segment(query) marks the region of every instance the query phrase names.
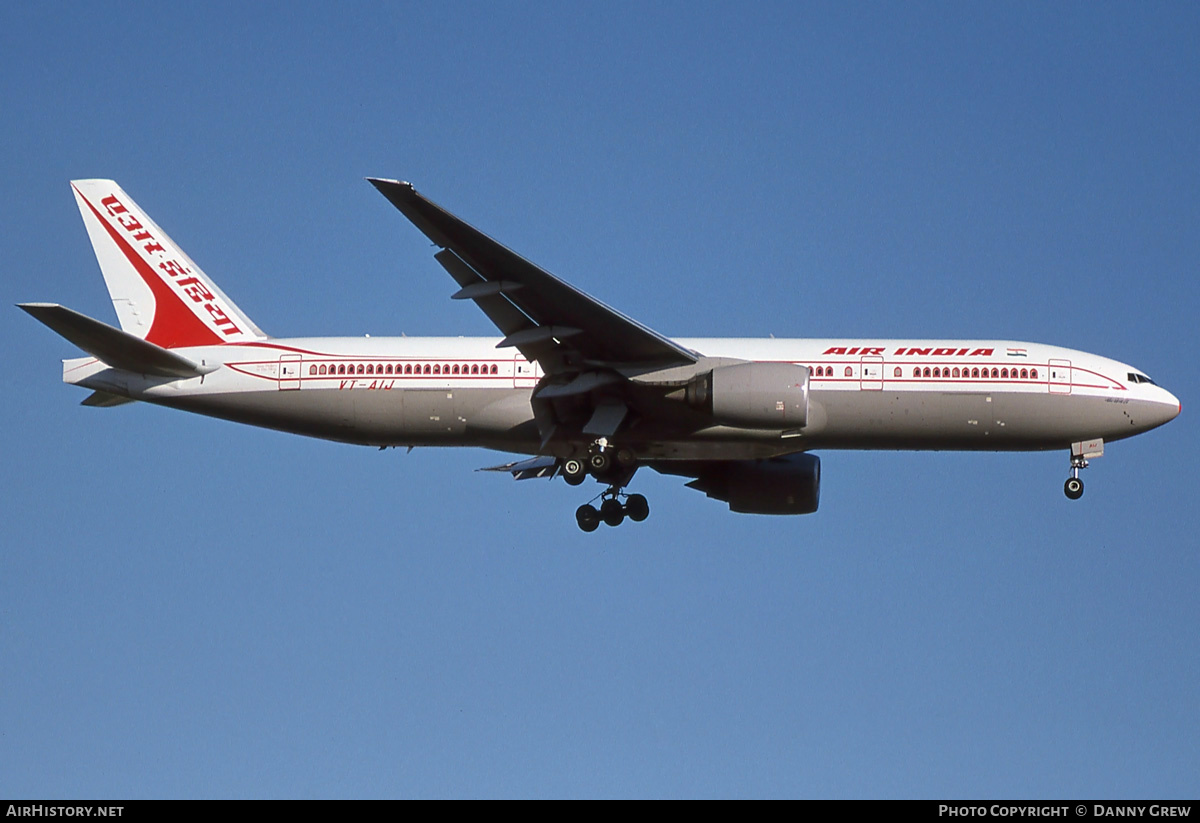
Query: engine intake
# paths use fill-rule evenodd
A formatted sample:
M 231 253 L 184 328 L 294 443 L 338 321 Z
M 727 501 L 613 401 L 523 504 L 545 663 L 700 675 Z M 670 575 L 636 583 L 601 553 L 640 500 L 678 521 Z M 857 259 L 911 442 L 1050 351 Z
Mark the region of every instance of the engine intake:
M 688 384 L 686 395 L 689 404 L 711 414 L 718 423 L 739 427 L 761 429 L 801 429 L 808 423 L 809 371 L 808 367 L 785 363 L 745 363 L 719 367 L 695 378 Z

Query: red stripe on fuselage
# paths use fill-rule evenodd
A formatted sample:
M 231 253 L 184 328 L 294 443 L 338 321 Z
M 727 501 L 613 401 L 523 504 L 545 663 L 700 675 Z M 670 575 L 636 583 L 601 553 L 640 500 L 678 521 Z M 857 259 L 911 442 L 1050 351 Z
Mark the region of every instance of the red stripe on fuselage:
M 216 344 L 223 342 L 217 334 L 200 320 L 172 289 L 129 244 L 77 188 L 73 187 L 80 197 L 89 207 L 140 276 L 151 290 L 155 300 L 155 310 L 150 330 L 145 338 L 149 342 L 168 348 Z

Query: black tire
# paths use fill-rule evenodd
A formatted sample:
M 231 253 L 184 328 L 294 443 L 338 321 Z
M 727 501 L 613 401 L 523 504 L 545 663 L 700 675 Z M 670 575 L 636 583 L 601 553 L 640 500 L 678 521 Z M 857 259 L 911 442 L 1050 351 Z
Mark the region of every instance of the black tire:
M 616 462 L 622 469 L 627 469 L 636 465 L 637 461 L 636 456 L 632 450 L 625 448 L 616 450 Z
M 584 462 L 577 458 L 568 458 L 563 461 L 561 472 L 565 481 L 570 485 L 575 486 L 580 485 L 586 479 L 587 473 L 587 468 Z
M 1072 477 L 1067 479 L 1064 485 L 1064 492 L 1067 497 L 1072 500 L 1076 500 L 1082 497 L 1084 489 L 1083 483 L 1081 479 Z
M 624 507 L 615 499 L 608 499 L 603 502 L 600 511 L 600 518 L 609 526 L 614 527 L 618 526 L 623 522 L 625 515 Z
M 593 454 L 589 457 L 589 466 L 593 475 L 600 476 L 605 474 L 611 469 L 612 461 L 610 454 L 606 451 L 600 451 Z
M 625 512 L 630 519 L 635 522 L 643 522 L 649 515 L 650 511 L 647 499 L 643 496 L 639 494 L 633 494 L 628 497 L 625 506 Z
M 600 514 L 592 505 L 584 504 L 577 509 L 576 514 L 577 523 L 580 529 L 585 532 L 591 532 L 596 530 L 600 522 Z

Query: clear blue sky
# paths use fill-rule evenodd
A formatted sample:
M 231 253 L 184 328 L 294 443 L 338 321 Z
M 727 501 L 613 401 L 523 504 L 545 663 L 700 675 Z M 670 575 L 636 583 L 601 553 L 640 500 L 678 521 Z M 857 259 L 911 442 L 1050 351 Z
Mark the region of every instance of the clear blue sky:
M 1195 797 L 1200 786 L 1200 519 L 1196 504 L 1197 317 L 1200 313 L 1200 12 L 1194 3 L 696 4 L 26 4 L 0 4 L 3 348 L 11 392 L 0 410 L 4 475 L 0 507 L 0 796 L 974 796 Z M 85 392 L 60 384 L 59 360 L 77 352 L 10 304 L 54 300 L 113 323 L 114 315 L 67 183 L 73 177 L 114 177 L 270 335 L 492 334 L 482 314 L 457 301 L 427 242 L 362 177 L 408 178 L 429 196 L 566 279 L 664 333 L 682 336 L 998 337 L 1068 345 L 1133 363 L 1182 398 L 1183 415 L 1165 428 L 1115 445 L 1087 471 L 1083 501 L 1064 499 L 1067 454 L 825 453 L 821 512 L 804 518 L 746 517 L 650 471 L 634 481 L 654 507 L 649 521 L 582 535 L 571 516 L 586 490 L 473 472 L 505 457 L 475 450 L 380 451 L 319 442 L 148 407 L 80 408 Z

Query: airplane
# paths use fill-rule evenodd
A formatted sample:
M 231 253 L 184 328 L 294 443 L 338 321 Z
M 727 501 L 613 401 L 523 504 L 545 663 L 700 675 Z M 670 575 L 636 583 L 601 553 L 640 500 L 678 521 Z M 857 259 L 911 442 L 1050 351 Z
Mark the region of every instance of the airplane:
M 584 532 L 649 516 L 646 497 L 624 492 L 640 467 L 687 478 L 690 486 L 742 513 L 796 515 L 818 510 L 821 460 L 813 451 L 846 449 L 1003 451 L 1068 450 L 1070 472 L 1063 491 L 1073 500 L 1084 493 L 1080 472 L 1111 443 L 1158 427 L 1178 416 L 1181 403 L 1142 371 L 1111 359 L 1067 348 L 1004 340 L 782 339 L 673 339 L 658 333 L 541 269 L 422 196 L 410 183 L 368 177 L 369 182 L 438 248 L 433 257 L 459 286 L 451 299 L 472 301 L 498 329 L 502 338 L 402 337 L 273 338 L 263 333 L 114 181 L 97 179 L 71 181 L 73 191 L 117 315 L 120 329 L 57 304 L 27 303 L 18 306 L 90 355 L 63 361 L 63 382 L 92 390 L 82 405 L 109 407 L 140 401 L 311 437 L 378 447 L 474 446 L 525 456 L 494 468 L 518 478 L 559 477 L 574 487 L 591 477 L 605 488 L 575 512 Z

